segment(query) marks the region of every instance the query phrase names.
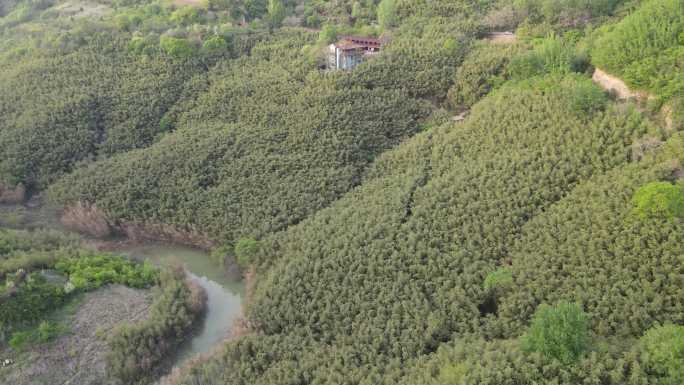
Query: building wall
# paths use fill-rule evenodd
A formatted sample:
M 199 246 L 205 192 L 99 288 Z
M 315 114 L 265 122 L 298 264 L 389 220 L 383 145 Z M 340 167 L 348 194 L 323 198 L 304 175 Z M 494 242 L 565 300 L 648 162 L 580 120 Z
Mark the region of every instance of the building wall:
M 329 45 L 328 60 L 328 69 L 345 70 L 352 69 L 364 61 L 364 57 L 363 52 L 357 51 L 345 51 L 339 48 L 334 44 Z

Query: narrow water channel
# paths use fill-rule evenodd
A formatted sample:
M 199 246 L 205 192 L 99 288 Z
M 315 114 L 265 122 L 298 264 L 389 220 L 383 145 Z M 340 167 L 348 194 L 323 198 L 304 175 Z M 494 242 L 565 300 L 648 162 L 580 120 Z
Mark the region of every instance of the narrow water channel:
M 201 250 L 165 243 L 154 242 L 132 245 L 128 245 L 124 242 L 121 247 L 112 252 L 116 254 L 122 254 L 140 260 L 148 260 L 159 266 L 181 265 L 185 267 L 191 278 L 204 288 L 207 295 L 207 311 L 202 323 L 188 341 L 182 345 L 175 357 L 174 366 L 180 366 L 188 359 L 211 350 L 226 337 L 233 324 L 241 314 L 241 307 L 244 294 L 244 285 L 239 274 L 235 272 L 231 273 L 211 259 L 209 255 Z M 18 205 L 0 205 L 0 227 L 23 229 L 47 228 L 65 231 L 57 219 L 57 210 L 41 205 L 30 207 Z
M 187 343 L 183 344 L 177 356 L 176 365 L 180 365 L 186 360 L 196 355 L 208 352 L 225 338 L 231 326 L 241 314 L 241 307 L 244 290 L 239 274 L 229 274 L 202 251 L 185 247 L 160 243 L 151 243 L 122 248 L 118 251 L 135 259 L 148 260 L 160 266 L 182 265 L 186 268 L 192 278 L 203 287 L 207 295 L 207 312 L 202 325 Z

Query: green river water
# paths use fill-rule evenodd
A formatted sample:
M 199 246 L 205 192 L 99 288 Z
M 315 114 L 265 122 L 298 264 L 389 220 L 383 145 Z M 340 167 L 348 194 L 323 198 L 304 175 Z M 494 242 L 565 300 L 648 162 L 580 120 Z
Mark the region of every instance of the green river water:
M 174 365 L 180 365 L 193 356 L 210 351 L 226 337 L 232 325 L 241 314 L 242 302 L 244 295 L 244 285 L 239 274 L 235 271 L 231 273 L 211 259 L 208 254 L 200 250 L 166 243 L 151 242 L 133 245 L 124 245 L 113 252 L 141 260 L 148 260 L 160 266 L 181 265 L 185 267 L 192 279 L 202 286 L 207 295 L 207 312 L 197 329 L 180 348 L 174 360 Z M 25 229 L 48 228 L 64 230 L 57 219 L 57 211 L 41 205 L 33 208 L 14 205 L 0 205 L 0 227 L 21 228 Z

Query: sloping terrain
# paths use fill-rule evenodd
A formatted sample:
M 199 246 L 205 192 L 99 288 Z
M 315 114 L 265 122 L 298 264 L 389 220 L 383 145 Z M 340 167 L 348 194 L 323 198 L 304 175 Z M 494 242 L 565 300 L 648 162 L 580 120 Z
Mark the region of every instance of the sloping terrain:
M 179 384 L 521 384 L 680 385 L 684 379 L 684 258 L 684 146 L 681 132 L 684 11 L 679 0 L 361 1 L 212 0 L 201 4 L 120 0 L 96 21 L 63 19 L 53 11 L 66 2 L 17 2 L 2 7 L 0 60 L 0 148 L 0 191 L 44 192 L 53 203 L 72 211 L 81 208 L 94 223 L 132 235 L 131 227 L 148 234 L 212 248 L 217 261 L 235 261 L 257 279 L 246 310 L 249 332 L 167 380 Z M 152 348 L 163 337 L 152 321 L 145 328 L 118 338 L 116 374 L 131 381 L 149 382 L 152 363 L 137 364 L 127 356 L 163 358 L 163 352 Z M 349 35 L 373 36 L 384 42 L 379 52 L 350 71 L 326 70 L 328 46 Z M 592 82 L 596 67 L 622 80 L 631 90 L 651 97 L 619 99 Z M 19 261 L 30 269 L 53 259 L 45 249 L 29 262 L 16 255 L 0 266 L 13 273 Z M 504 45 L 486 41 L 492 32 L 514 29 L 516 44 Z M 163 317 L 159 322 L 171 328 L 175 318 Z

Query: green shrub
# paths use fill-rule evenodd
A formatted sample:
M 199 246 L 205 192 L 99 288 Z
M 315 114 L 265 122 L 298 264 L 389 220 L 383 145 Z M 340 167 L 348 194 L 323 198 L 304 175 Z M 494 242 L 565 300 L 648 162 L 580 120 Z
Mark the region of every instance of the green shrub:
M 634 195 L 632 200 L 635 207 L 635 212 L 642 218 L 654 216 L 667 218 L 684 217 L 684 187 L 680 184 L 674 184 L 667 182 L 653 182 L 641 187 Z
M 4 341 L 8 332 L 11 332 L 26 325 L 30 325 L 42 318 L 45 314 L 58 308 L 64 303 L 66 296 L 64 290 L 46 282 L 44 278 L 37 272 L 28 276 L 25 282 L 6 290 L 0 289 L 0 331 L 0 343 Z M 32 334 L 17 332 L 16 338 L 13 344 L 17 346 L 23 345 Z
M 537 76 L 549 74 L 564 75 L 573 71 L 573 64 L 575 61 L 575 45 L 565 39 L 554 34 L 548 35 L 548 37 L 537 42 L 533 50 L 512 58 L 508 67 L 512 78 L 516 80 L 522 80 L 531 78 Z
M 679 0 L 647 0 L 638 9 L 616 25 L 604 28 L 591 51 L 592 62 L 608 72 L 621 77 L 633 88 L 652 92 L 664 99 L 684 93 L 684 79 L 681 75 L 684 71 L 684 63 L 681 59 L 684 54 L 684 49 L 679 40 L 684 30 L 684 4 Z
M 604 108 L 607 102 L 608 98 L 606 93 L 592 82 L 587 79 L 586 81 L 579 81 L 573 89 L 571 96 L 571 101 L 572 107 L 576 112 L 590 114 Z
M 160 48 L 168 55 L 177 58 L 186 58 L 190 57 L 193 53 L 193 48 L 190 44 L 187 39 L 178 38 L 167 36 L 160 36 Z
M 448 364 L 440 368 L 438 377 L 435 385 L 448 385 L 461 384 L 466 376 L 469 370 L 468 364 L 463 363 L 456 364 Z
M 55 265 L 55 269 L 68 276 L 70 282 L 76 290 L 91 290 L 112 283 L 122 284 L 131 287 L 141 288 L 148 287 L 156 283 L 158 278 L 158 270 L 148 262 L 141 264 L 130 261 L 123 257 L 100 255 L 93 256 L 69 257 L 60 259 Z
M 216 35 L 204 40 L 202 47 L 203 51 L 208 54 L 216 54 L 223 53 L 227 51 L 229 47 L 228 42 L 221 36 Z
M 210 257 L 213 260 L 219 265 L 224 266 L 229 257 L 234 256 L 235 252 L 235 247 L 231 245 L 222 245 L 211 250 Z
M 496 88 L 509 78 L 509 71 L 507 67 L 511 59 L 522 51 L 523 45 L 501 45 L 485 43 L 480 43 L 468 54 L 456 72 L 453 85 L 448 94 L 448 100 L 452 108 L 457 108 L 461 106 L 470 107 L 492 90 Z
M 6 327 L 11 327 L 25 323 L 31 323 L 39 320 L 44 314 L 61 306 L 64 302 L 66 295 L 63 289 L 47 282 L 45 278 L 39 273 L 31 273 L 26 277 L 25 281 L 17 286 L 15 294 L 2 299 L 2 306 L 0 306 L 0 324 Z
M 32 334 L 30 331 L 24 331 L 20 332 L 13 332 L 9 340 L 9 344 L 13 349 L 18 350 L 22 349 L 31 342 Z
M 379 4 L 377 9 L 378 17 L 378 21 L 382 29 L 387 29 L 391 28 L 395 26 L 397 22 L 397 7 L 396 0 L 382 0 Z
M 286 15 L 286 9 L 281 0 L 269 0 L 268 5 L 268 25 L 270 29 L 278 28 L 281 26 Z
M 249 238 L 242 238 L 236 243 L 234 251 L 238 265 L 243 268 L 247 268 L 253 263 L 255 262 L 255 258 L 258 257 L 259 247 L 259 242 L 253 239 Z
M 202 10 L 199 9 L 193 6 L 184 6 L 174 11 L 170 16 L 170 20 L 175 23 L 181 25 L 186 26 L 203 22 Z
M 509 287 L 513 284 L 513 278 L 512 274 L 510 270 L 505 268 L 501 268 L 492 272 L 487 275 L 484 281 L 484 287 L 486 290 L 497 289 L 505 289 Z
M 554 23 L 558 23 L 564 26 L 570 26 L 580 24 L 588 17 L 596 17 L 604 15 L 609 15 L 622 0 L 514 0 L 515 6 L 526 14 L 532 21 L 537 22 L 544 21 Z
M 143 322 L 133 325 L 125 325 L 115 330 L 108 340 L 109 352 L 107 356 L 107 363 L 108 373 L 127 384 L 144 383 L 154 379 L 156 366 L 186 338 L 190 330 L 204 310 L 205 304 L 204 294 L 198 286 L 190 283 L 186 278 L 185 272 L 181 269 L 167 269 L 162 272 L 160 280 L 160 287 L 161 291 L 155 299 L 150 311 L 150 316 Z
M 684 384 L 684 326 L 678 325 L 666 325 L 652 328 L 643 336 L 640 342 L 644 362 L 647 367 L 647 370 L 655 372 L 659 377 L 658 385 L 679 385 Z
M 28 330 L 13 332 L 9 340 L 9 345 L 16 350 L 20 350 L 35 344 L 42 344 L 51 341 L 62 333 L 64 329 L 61 325 L 47 321 L 43 321 L 36 327 Z
M 329 44 L 335 42 L 337 39 L 337 30 L 335 26 L 331 25 L 328 24 L 323 27 L 319 35 L 319 42 L 325 44 Z
M 33 231 L 4 229 L 0 227 L 0 279 L 4 278 L 6 274 L 15 272 L 21 268 L 29 272 L 37 268 L 46 268 L 52 265 L 62 254 L 77 253 L 80 241 L 77 237 L 52 230 L 39 230 Z
M 556 359 L 563 363 L 567 364 L 577 361 L 584 352 L 589 348 L 590 340 L 589 319 L 578 304 L 562 302 L 553 307 L 543 304 L 536 311 L 529 330 L 523 338 L 523 346 L 526 351 L 537 352 L 548 358 Z

